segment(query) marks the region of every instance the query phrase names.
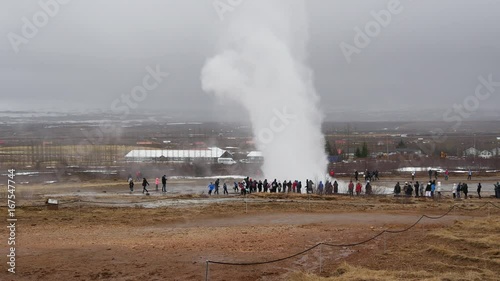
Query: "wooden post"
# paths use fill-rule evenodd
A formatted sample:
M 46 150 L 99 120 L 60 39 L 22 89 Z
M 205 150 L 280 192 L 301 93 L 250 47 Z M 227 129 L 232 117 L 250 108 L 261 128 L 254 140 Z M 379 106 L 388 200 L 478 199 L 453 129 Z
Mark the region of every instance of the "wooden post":
M 209 279 L 209 262 L 207 259 L 206 264 L 206 268 L 205 281 L 208 281 Z
M 319 248 L 320 255 L 319 258 L 320 268 L 319 272 L 321 275 L 322 271 L 322 243 L 320 243 Z
M 385 232 L 382 234 L 384 238 L 384 255 L 386 252 L 386 243 L 387 245 L 386 241 L 387 239 L 386 235 L 387 237 L 387 232 Z
M 80 203 L 81 199 L 79 197 L 78 203 L 79 217 L 79 224 L 81 224 L 81 210 Z

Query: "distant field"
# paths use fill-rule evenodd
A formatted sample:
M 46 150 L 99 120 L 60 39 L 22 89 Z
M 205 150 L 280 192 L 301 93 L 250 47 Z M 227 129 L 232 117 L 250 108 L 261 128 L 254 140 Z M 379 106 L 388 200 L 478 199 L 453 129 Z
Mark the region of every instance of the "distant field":
M 134 148 L 134 146 L 116 145 L 36 145 L 34 146 L 6 146 L 0 147 L 0 162 L 3 166 L 28 167 L 43 169 L 44 168 L 61 164 L 66 166 L 71 165 L 94 165 L 98 164 L 107 165 L 111 164 L 116 161 L 123 159 L 124 155 Z

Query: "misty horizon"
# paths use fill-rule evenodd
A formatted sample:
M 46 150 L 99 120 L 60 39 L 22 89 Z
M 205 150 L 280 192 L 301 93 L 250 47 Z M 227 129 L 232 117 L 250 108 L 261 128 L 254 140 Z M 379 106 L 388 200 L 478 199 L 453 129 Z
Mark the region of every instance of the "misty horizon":
M 203 92 L 199 74 L 207 59 L 215 54 L 219 41 L 218 34 L 229 25 L 232 20 L 244 14 L 248 8 L 244 2 L 223 12 L 214 8 L 214 1 L 157 1 L 149 0 L 122 5 L 117 1 L 109 1 L 105 4 L 95 1 L 70 1 L 66 4 L 60 4 L 56 13 L 29 38 L 22 35 L 27 21 L 33 22 L 33 16 L 44 10 L 36 1 L 17 1 L 4 3 L 7 7 L 0 12 L 4 20 L 0 28 L 5 40 L 0 40 L 1 103 L 0 110 L 71 112 L 76 111 L 83 112 L 97 110 L 112 113 L 113 109 L 125 106 L 121 98 L 141 83 L 149 68 L 159 67 L 160 71 L 169 74 L 133 108 L 129 108 L 131 114 L 163 112 L 176 118 L 200 117 L 217 121 L 223 118 L 248 120 L 248 115 L 237 102 L 219 99 Z M 500 40 L 493 35 L 500 25 L 496 13 L 500 8 L 500 2 L 482 1 L 456 1 L 446 0 L 437 2 L 423 1 L 415 2 L 401 1 L 388 20 L 382 21 L 380 30 L 365 46 L 355 45 L 356 39 L 366 37 L 365 27 L 389 10 L 389 1 L 337 1 L 333 2 L 307 1 L 305 9 L 308 19 L 307 62 L 313 72 L 313 82 L 321 101 L 319 108 L 326 120 L 346 120 L 363 121 L 405 118 L 404 112 L 410 113 L 408 119 L 443 121 L 442 112 L 456 104 L 461 105 L 469 96 L 474 95 L 480 77 L 492 76 L 492 81 L 499 81 Z M 498 89 L 469 116 L 470 120 L 499 120 L 497 106 L 500 102 Z M 346 56 L 346 45 L 348 50 L 358 49 Z M 118 115 L 126 111 L 115 110 Z

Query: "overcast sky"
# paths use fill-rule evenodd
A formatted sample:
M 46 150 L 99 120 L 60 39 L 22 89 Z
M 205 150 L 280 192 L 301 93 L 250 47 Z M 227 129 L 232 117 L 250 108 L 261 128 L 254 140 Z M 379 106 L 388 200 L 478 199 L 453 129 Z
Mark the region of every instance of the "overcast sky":
M 214 0 L 73 0 L 61 5 L 47 23 L 27 38 L 23 35 L 23 16 L 33 23 L 33 17 L 43 11 L 38 1 L 29 0 L 2 1 L 0 15 L 0 110 L 86 110 L 99 108 L 107 111 L 121 95 L 129 95 L 134 87 L 142 84 L 149 65 L 153 69 L 157 67 L 170 74 L 139 103 L 136 112 L 150 112 L 162 109 L 168 114 L 196 112 L 206 115 L 208 119 L 223 116 L 232 117 L 242 108 L 234 103 L 217 100 L 201 90 L 200 72 L 206 60 L 215 55 L 220 31 L 245 9 L 245 0 L 232 11 L 224 13 L 222 21 L 213 4 Z M 500 81 L 500 0 L 401 0 L 401 12 L 392 16 L 390 23 L 371 39 L 370 43 L 351 56 L 349 64 L 340 47 L 342 42 L 354 46 L 355 26 L 364 29 L 366 24 L 374 20 L 371 11 L 387 10 L 389 0 L 307 0 L 310 37 L 308 44 L 310 67 L 314 70 L 316 88 L 321 98 L 322 110 L 329 116 L 336 116 L 330 112 L 347 112 L 363 119 L 365 112 L 380 112 L 396 110 L 420 111 L 427 109 L 441 110 L 451 107 L 453 103 L 461 104 L 469 96 L 473 95 L 480 76 L 493 75 L 493 81 Z M 500 86 L 488 99 L 480 101 L 480 110 L 488 110 L 500 104 Z M 13 47 L 12 38 L 16 38 L 17 47 Z

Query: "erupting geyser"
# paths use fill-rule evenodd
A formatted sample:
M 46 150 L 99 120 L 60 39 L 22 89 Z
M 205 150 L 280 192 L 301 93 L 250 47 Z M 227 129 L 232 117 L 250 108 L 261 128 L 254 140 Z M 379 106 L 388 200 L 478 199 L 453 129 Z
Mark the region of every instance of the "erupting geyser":
M 321 132 L 322 114 L 318 108 L 319 98 L 314 88 L 312 71 L 306 64 L 307 21 L 304 0 L 279 0 L 273 1 L 254 0 L 243 2 L 231 16 L 222 23 L 227 25 L 227 29 L 221 37 L 220 53 L 208 60 L 202 70 L 201 77 L 203 90 L 212 93 L 221 98 L 231 98 L 239 102 L 248 110 L 252 125 L 257 148 L 262 151 L 265 161 L 262 168 L 266 178 L 301 180 L 303 184 L 306 178 L 316 180 L 325 179 L 327 159 L 324 150 L 324 137 Z

